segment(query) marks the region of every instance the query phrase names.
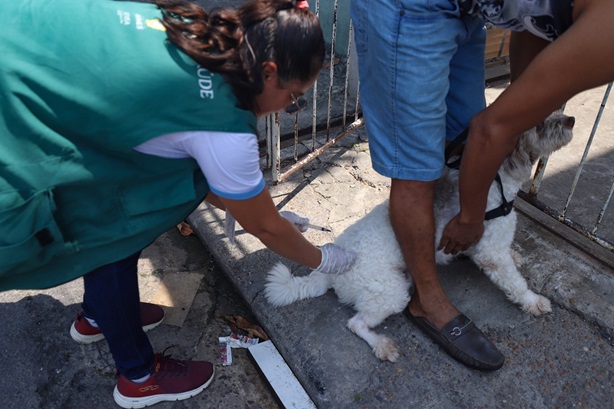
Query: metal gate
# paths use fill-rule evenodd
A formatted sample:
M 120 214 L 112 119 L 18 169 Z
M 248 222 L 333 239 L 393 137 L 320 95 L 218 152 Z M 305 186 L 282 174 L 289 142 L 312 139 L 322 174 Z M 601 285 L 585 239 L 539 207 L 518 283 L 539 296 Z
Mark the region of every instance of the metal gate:
M 601 245 L 614 254 L 614 225 L 612 211 L 608 212 L 614 190 L 614 143 L 599 145 L 593 157 L 593 166 L 589 166 L 589 155 L 595 146 L 594 142 L 600 139 L 604 140 L 608 135 L 601 131 L 600 126 L 612 87 L 611 82 L 606 87 L 588 138 L 578 162 L 573 169 L 568 169 L 569 175 L 573 174 L 571 181 L 565 185 L 558 186 L 558 208 L 540 199 L 540 190 L 546 171 L 549 158 L 541 158 L 538 162 L 533 180 L 527 191 L 520 191 L 519 196 L 546 214 Z M 579 189 L 581 178 L 586 182 L 582 193 Z M 585 202 L 592 201 L 591 206 L 587 207 Z M 579 205 L 583 205 L 584 210 L 578 210 Z M 611 114 L 607 119 L 611 121 Z M 599 172 L 595 167 L 601 168 Z M 567 194 L 563 195 L 566 190 Z

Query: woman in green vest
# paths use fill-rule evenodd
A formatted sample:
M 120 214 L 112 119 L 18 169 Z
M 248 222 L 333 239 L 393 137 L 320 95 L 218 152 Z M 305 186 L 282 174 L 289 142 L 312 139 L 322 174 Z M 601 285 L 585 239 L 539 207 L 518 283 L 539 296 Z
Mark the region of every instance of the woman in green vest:
M 326 273 L 341 273 L 351 266 L 355 255 L 331 244 L 316 248 L 301 235 L 308 221 L 290 212 L 281 217 L 267 191 L 259 165 L 256 118 L 297 104 L 297 100 L 312 86 L 323 64 L 325 44 L 317 18 L 300 2 L 293 0 L 254 0 L 237 9 L 221 9 L 208 13 L 193 3 L 158 0 L 157 5 L 103 0 L 27 0 L 1 3 L 0 20 L 4 32 L 0 42 L 0 272 L 0 290 L 24 288 L 47 288 L 84 276 L 83 310 L 71 328 L 72 337 L 82 343 L 106 338 L 120 375 L 113 397 L 121 407 L 143 407 L 165 400 L 187 399 L 203 390 L 213 379 L 212 363 L 174 360 L 154 352 L 144 331 L 160 323 L 164 315 L 160 307 L 139 303 L 137 263 L 141 250 L 192 212 L 203 199 L 229 212 L 244 228 L 281 256 Z

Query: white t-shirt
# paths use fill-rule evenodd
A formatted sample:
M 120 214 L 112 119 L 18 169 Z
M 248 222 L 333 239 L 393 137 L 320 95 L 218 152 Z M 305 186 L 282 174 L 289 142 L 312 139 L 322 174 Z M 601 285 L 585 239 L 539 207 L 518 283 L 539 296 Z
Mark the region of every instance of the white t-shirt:
M 257 195 L 265 188 L 264 178 L 260 167 L 257 136 L 253 134 L 200 131 L 192 131 L 167 134 L 155 138 L 135 147 L 136 151 L 146 154 L 168 158 L 195 158 L 207 180 L 210 190 L 220 197 L 237 200 L 248 199 Z

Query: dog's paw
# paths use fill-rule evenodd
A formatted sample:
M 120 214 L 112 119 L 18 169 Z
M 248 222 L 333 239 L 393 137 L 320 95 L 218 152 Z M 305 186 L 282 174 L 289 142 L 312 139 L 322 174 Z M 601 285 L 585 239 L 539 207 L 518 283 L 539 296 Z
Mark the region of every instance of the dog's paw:
M 399 353 L 396 346 L 393 341 L 386 337 L 381 336 L 376 343 L 373 349 L 373 351 L 377 358 L 394 362 L 398 359 Z
M 522 309 L 526 312 L 532 315 L 537 316 L 547 313 L 551 312 L 551 302 L 545 297 L 538 294 L 532 293 L 529 301 L 522 303 Z

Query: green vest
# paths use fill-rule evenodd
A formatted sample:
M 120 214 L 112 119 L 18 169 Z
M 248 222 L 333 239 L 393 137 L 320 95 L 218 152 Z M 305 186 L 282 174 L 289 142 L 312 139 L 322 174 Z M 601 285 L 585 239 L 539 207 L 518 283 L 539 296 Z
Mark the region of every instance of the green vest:
M 236 98 L 221 76 L 204 70 L 169 43 L 159 22 L 160 12 L 153 5 L 102 0 L 20 0 L 0 2 L 0 27 L 4 28 L 0 41 L 0 63 L 0 290 L 23 288 L 45 288 L 69 281 L 103 265 L 122 259 L 145 247 L 190 214 L 209 191 L 207 182 L 194 159 L 167 159 L 135 152 L 133 147 L 162 134 L 194 130 L 256 133 L 256 119 L 253 113 L 236 108 Z

